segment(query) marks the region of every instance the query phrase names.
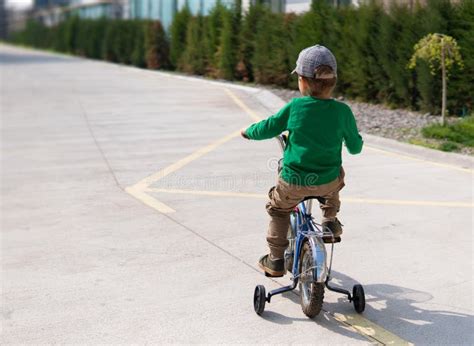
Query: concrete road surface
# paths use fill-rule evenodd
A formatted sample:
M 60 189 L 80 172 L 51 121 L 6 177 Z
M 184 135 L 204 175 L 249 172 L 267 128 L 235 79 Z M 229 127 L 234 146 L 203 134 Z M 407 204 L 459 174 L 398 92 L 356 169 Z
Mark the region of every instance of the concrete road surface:
M 472 161 L 367 136 L 363 154 L 356 156 L 343 155 L 348 183 L 342 192 L 341 220 L 346 227 L 342 243 L 336 246 L 333 284 L 349 288 L 357 281 L 364 285 L 367 297 L 366 313 L 358 316 L 343 296 L 326 290 L 324 311 L 312 321 L 304 316 L 299 306 L 299 291 L 274 297 L 261 318 L 254 313 L 252 304 L 253 288 L 262 283 L 269 289 L 290 283 L 288 277 L 272 281 L 261 274 L 256 265 L 257 258 L 267 251 L 265 241 L 266 228 L 265 195 L 276 179 L 275 164 L 280 155 L 276 141 L 251 142 L 239 138 L 238 131 L 259 118 L 272 114 L 282 103 L 267 92 L 133 68 L 4 46 L 0 47 L 1 80 L 2 278 L 1 344 L 22 343 L 214 343 L 405 344 L 474 345 L 472 241 L 473 189 Z

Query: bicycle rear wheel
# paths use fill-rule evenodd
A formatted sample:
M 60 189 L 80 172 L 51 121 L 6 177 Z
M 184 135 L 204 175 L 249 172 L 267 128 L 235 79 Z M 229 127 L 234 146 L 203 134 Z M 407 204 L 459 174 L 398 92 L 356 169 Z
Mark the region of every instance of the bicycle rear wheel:
M 312 318 L 318 315 L 321 311 L 324 297 L 324 283 L 319 283 L 314 281 L 314 276 L 313 274 L 316 269 L 311 248 L 311 246 L 306 242 L 303 247 L 300 257 L 300 272 L 301 274 L 299 282 L 299 286 L 301 297 L 301 306 L 305 315 Z

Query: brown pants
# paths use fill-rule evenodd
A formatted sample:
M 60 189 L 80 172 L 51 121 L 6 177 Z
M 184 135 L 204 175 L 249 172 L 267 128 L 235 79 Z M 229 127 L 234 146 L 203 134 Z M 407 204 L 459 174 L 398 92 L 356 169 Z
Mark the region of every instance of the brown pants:
M 322 221 L 334 221 L 339 210 L 340 206 L 339 191 L 345 186 L 344 181 L 345 172 L 341 166 L 340 174 L 338 178 L 326 184 L 311 186 L 292 185 L 279 178 L 277 185 L 271 188 L 268 194 L 270 199 L 266 206 L 267 211 L 270 216 L 270 220 L 267 239 L 271 254 L 273 258 L 284 258 L 284 252 L 288 245 L 287 235 L 290 222 L 290 214 L 299 202 L 308 196 L 316 196 L 324 198 L 324 203 L 320 203 L 320 207 L 322 211 L 323 217 Z

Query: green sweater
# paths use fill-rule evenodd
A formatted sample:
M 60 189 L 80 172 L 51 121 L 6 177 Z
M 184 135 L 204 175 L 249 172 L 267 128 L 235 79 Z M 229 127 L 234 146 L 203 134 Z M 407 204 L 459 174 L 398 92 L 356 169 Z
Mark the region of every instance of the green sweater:
M 363 141 L 358 131 L 354 116 L 349 106 L 334 99 L 320 99 L 309 96 L 295 98 L 274 115 L 250 126 L 244 133 L 251 139 L 260 140 L 272 138 L 288 130 L 288 143 L 284 152 L 283 165 L 281 176 L 287 183 L 306 186 L 319 185 L 331 182 L 339 176 L 342 161 L 341 154 L 343 140 L 350 154 L 360 154 L 363 145 Z

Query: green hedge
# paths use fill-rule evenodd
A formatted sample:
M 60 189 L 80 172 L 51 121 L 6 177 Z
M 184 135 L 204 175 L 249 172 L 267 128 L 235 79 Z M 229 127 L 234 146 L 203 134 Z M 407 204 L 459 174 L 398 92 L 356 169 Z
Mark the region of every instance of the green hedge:
M 23 31 L 14 34 L 11 38 L 12 42 L 45 49 L 50 49 L 61 52 L 97 59 L 155 69 L 169 67 L 169 45 L 168 40 L 160 22 L 156 21 L 135 20 L 81 19 L 77 17 L 72 17 L 54 27 L 48 28 L 34 21 L 29 21 Z
M 354 99 L 435 113 L 440 113 L 441 75 L 432 75 L 427 66 L 421 64 L 413 71 L 406 68 L 415 43 L 426 34 L 437 32 L 453 36 L 459 44 L 464 62 L 464 70 L 454 69 L 448 81 L 448 109 L 451 114 L 466 114 L 473 111 L 474 59 L 474 0 L 462 0 L 454 5 L 449 0 L 428 0 L 427 5 L 410 7 L 393 3 L 389 9 L 382 9 L 376 1 L 365 3 L 358 8 L 347 6 L 331 7 L 326 0 L 314 0 L 311 11 L 300 15 L 271 13 L 264 5 L 254 5 L 242 16 L 239 3 L 233 8 L 227 8 L 219 2 L 208 16 L 193 16 L 187 7 L 179 11 L 166 35 L 159 22 L 138 20 L 89 20 L 73 17 L 50 29 L 30 21 L 25 30 L 13 36 L 11 41 L 27 45 L 142 67 L 175 69 L 184 72 L 232 80 L 240 80 L 296 88 L 296 78 L 290 74 L 300 50 L 316 43 L 323 44 L 332 50 L 338 59 L 339 79 L 336 92 Z

